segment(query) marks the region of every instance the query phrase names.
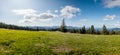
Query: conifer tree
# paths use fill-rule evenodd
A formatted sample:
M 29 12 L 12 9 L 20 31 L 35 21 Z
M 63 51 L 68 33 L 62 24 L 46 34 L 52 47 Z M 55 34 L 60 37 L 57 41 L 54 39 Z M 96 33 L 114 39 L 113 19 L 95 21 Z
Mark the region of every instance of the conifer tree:
M 116 31 L 112 30 L 110 31 L 109 32 L 110 36 L 111 35 L 115 34 L 115 32 Z
M 36 30 L 39 31 L 39 27 L 38 26 Z
M 105 25 L 103 25 L 102 32 L 103 35 L 108 35 L 109 34 L 107 29 Z
M 61 28 L 60 26 L 60 31 L 63 32 L 67 32 L 67 29 L 65 23 L 65 19 L 63 17 Z
M 86 34 L 86 29 L 84 25 L 81 29 L 81 34 Z
M 95 32 L 94 25 L 91 25 L 90 32 L 90 34 L 95 34 Z

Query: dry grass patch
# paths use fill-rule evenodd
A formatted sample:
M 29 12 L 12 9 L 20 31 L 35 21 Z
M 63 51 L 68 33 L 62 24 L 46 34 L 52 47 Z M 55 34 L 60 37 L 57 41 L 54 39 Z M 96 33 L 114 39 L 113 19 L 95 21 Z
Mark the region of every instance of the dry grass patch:
M 42 44 L 38 43 L 34 45 L 37 47 L 44 47 L 45 45 L 46 44 Z
M 52 47 L 52 51 L 55 52 L 59 52 L 57 53 L 62 52 L 66 52 L 67 53 L 73 50 L 73 49 L 67 46 L 60 46 L 56 47 Z
M 9 53 L 11 51 L 6 48 L 7 47 L 2 47 L 1 45 L 0 50 L 0 52 L 5 53 Z

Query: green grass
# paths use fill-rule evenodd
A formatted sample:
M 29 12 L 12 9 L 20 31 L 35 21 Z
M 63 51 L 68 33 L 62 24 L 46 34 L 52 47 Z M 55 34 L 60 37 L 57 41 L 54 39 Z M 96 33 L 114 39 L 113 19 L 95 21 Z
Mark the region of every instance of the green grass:
M 84 34 L 86 35 L 80 34 L 74 34 L 69 33 L 53 32 L 41 31 L 37 32 L 33 31 L 28 31 L 12 30 L 0 29 L 0 55 L 120 55 L 120 35 L 92 35 Z

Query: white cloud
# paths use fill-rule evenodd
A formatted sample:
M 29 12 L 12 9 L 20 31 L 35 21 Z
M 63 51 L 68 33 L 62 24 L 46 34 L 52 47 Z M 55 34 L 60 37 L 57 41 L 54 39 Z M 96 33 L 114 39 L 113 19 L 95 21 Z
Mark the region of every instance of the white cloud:
M 60 13 L 61 11 L 61 16 L 65 17 L 66 18 L 72 18 L 77 15 L 75 14 L 79 12 L 82 11 L 78 8 L 70 6 L 66 6 L 62 9 L 61 9 Z
M 29 19 L 23 19 L 18 22 L 20 23 L 33 23 L 33 20 Z
M 115 25 L 115 27 L 120 28 L 120 22 L 118 21 Z
M 103 2 L 105 6 L 105 7 L 110 8 L 116 7 L 120 7 L 120 0 L 103 0 Z
M 36 14 L 32 15 L 34 14 L 27 14 L 25 15 L 24 15 L 22 20 L 19 21 L 19 23 L 26 23 L 30 22 L 31 23 L 35 23 L 32 21 L 36 20 L 37 15 Z
M 77 12 L 78 14 L 81 10 L 78 8 L 77 8 L 70 6 L 65 6 L 63 9 L 59 10 L 54 10 L 53 12 L 50 10 L 48 10 L 45 12 L 38 14 L 38 11 L 37 11 L 33 9 L 16 9 L 12 10 L 12 12 L 18 15 L 23 15 L 22 21 L 21 19 L 19 22 L 20 23 L 27 23 L 25 22 L 29 23 L 28 22 L 34 23 L 34 22 L 39 20 L 42 21 L 48 21 L 53 19 L 54 18 L 59 18 L 57 17 L 62 18 L 72 18 L 77 15 Z M 60 11 L 62 13 L 57 13 Z
M 52 11 L 48 10 L 48 11 L 44 13 L 36 14 L 37 11 L 36 11 L 32 9 L 24 9 L 22 10 L 13 10 L 11 11 L 19 15 L 23 15 L 23 19 L 19 21 L 20 23 L 29 22 L 34 22 L 35 20 L 46 21 L 51 20 L 53 18 L 57 18 L 59 16 L 50 12 Z
M 36 18 L 41 19 L 49 19 L 58 17 L 58 15 L 50 13 L 43 13 L 41 14 Z
M 118 21 L 114 24 L 110 24 L 109 26 L 113 28 L 120 28 L 120 21 Z
M 19 10 L 15 9 L 11 11 L 19 15 L 24 15 L 33 14 L 37 12 L 38 11 L 36 11 L 32 9 L 21 9 Z
M 116 16 L 117 15 L 106 15 L 104 19 L 102 20 L 114 20 Z

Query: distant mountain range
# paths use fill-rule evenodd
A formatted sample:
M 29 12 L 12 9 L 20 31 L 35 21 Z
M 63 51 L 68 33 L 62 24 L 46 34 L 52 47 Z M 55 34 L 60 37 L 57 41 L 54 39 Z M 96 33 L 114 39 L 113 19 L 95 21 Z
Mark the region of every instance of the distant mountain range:
M 27 26 L 27 27 L 35 29 L 39 28 L 40 29 L 55 29 L 61 27 L 59 26 Z M 67 26 L 67 29 L 78 29 L 82 27 L 79 27 Z M 107 28 L 108 30 L 112 30 L 119 31 L 120 29 L 120 28 Z M 94 28 L 97 30 L 102 30 L 102 28 Z M 88 28 L 89 27 L 85 28 L 88 29 Z
M 39 28 L 40 29 L 53 29 L 60 28 L 60 26 L 27 26 L 27 27 L 35 29 Z M 81 27 L 77 27 L 67 26 L 67 29 L 79 29 Z
M 118 31 L 120 30 L 120 28 L 113 28 L 113 30 Z

